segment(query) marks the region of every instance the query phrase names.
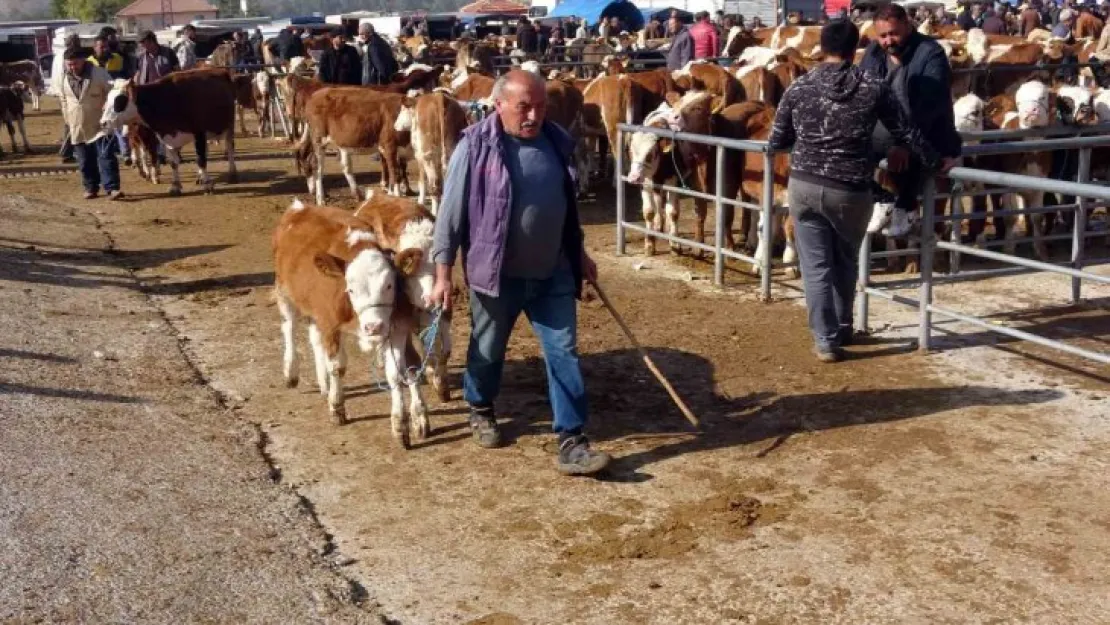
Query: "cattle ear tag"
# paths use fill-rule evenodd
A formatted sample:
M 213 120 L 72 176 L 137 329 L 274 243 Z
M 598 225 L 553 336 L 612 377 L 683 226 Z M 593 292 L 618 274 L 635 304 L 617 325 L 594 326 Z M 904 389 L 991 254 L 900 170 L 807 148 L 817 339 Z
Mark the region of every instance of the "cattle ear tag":
M 417 249 L 410 249 L 402 252 L 397 256 L 396 261 L 398 268 L 402 275 L 409 276 L 413 275 L 420 266 L 423 256 L 423 250 Z
M 345 267 L 346 263 L 341 259 L 329 254 L 319 253 L 314 256 L 314 263 L 317 269 L 323 274 L 334 277 L 343 277 L 345 272 Z

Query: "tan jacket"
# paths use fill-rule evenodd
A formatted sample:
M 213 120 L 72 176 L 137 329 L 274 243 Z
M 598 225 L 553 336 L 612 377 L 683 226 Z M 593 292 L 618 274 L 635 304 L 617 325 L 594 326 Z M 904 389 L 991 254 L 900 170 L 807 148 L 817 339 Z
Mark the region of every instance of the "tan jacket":
M 1093 54 L 1097 59 L 1104 61 L 1110 59 L 1110 27 L 1104 27 Z
M 80 97 L 75 93 L 69 73 L 61 77 L 60 94 L 60 104 L 63 115 L 70 132 L 71 141 L 76 144 L 94 141 L 102 135 L 100 124 L 104 106 L 112 86 L 112 80 L 105 69 L 86 63 L 81 82 Z

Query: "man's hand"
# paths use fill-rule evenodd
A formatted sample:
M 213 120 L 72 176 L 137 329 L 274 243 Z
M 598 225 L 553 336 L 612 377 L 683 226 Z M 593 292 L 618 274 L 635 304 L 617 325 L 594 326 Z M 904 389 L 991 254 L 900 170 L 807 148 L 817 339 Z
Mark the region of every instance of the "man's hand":
M 597 280 L 597 268 L 596 264 L 584 249 L 583 249 L 581 262 L 582 266 L 583 277 L 587 283 L 595 283 Z
M 898 173 L 906 170 L 909 164 L 910 152 L 906 147 L 894 146 L 889 149 L 887 153 L 887 169 L 893 173 Z
M 448 265 L 436 265 L 436 278 L 431 297 L 431 301 L 427 304 L 432 308 L 441 308 L 445 312 L 450 310 L 452 306 L 452 297 L 453 293 L 452 278 L 452 267 Z
M 941 161 L 939 168 L 939 173 L 946 173 L 954 167 L 958 165 L 960 160 L 959 158 L 943 157 Z

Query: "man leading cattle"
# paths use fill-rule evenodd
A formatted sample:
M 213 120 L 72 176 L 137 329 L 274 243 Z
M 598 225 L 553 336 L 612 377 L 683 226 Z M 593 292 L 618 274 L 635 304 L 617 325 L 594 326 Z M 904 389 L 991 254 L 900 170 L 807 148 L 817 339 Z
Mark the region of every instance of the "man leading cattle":
M 565 474 L 593 474 L 605 468 L 610 456 L 590 449 L 583 431 L 587 416 L 586 394 L 577 351 L 576 297 L 581 291 L 583 278 L 594 279 L 597 268 L 586 253 L 575 199 L 574 140 L 560 126 L 545 120 L 546 94 L 544 80 L 529 72 L 514 70 L 498 79 L 492 93 L 497 113 L 466 130 L 450 160 L 436 226 L 433 256 L 437 272 L 432 304 L 450 307 L 452 290 L 452 265 L 461 246 L 470 293 L 471 331 L 464 382 L 464 397 L 471 407 L 470 426 L 474 438 L 481 447 L 496 447 L 502 442 L 493 410 L 500 388 L 506 348 L 513 326 L 522 311 L 528 317 L 541 344 L 545 360 L 554 430 L 559 436 L 558 469 Z
M 866 49 L 859 65 L 862 70 L 886 81 L 905 112 L 942 157 L 958 157 L 961 153 L 961 140 L 955 128 L 950 88 L 951 72 L 947 57 L 942 47 L 934 40 L 917 32 L 913 27 L 904 8 L 896 4 L 888 4 L 877 10 L 874 19 L 875 39 Z M 883 125 L 876 127 L 873 144 L 878 157 L 886 157 L 898 191 L 886 235 L 898 237 L 905 236 L 910 230 L 909 212 L 916 209 L 917 197 L 924 181 L 921 165 L 906 146 L 897 143 Z

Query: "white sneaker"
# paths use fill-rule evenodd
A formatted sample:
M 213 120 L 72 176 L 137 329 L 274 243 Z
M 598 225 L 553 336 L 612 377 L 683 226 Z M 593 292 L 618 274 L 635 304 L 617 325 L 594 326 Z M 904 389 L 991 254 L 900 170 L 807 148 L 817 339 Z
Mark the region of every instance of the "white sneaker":
M 883 227 L 889 223 L 891 213 L 894 208 L 894 204 L 878 202 L 874 204 L 873 211 L 870 221 L 867 227 L 867 233 L 872 234 L 879 232 Z
M 883 234 L 888 237 L 898 238 L 908 235 L 911 230 L 911 223 L 907 211 L 904 209 L 895 207 L 892 211 L 889 225 L 883 230 Z

